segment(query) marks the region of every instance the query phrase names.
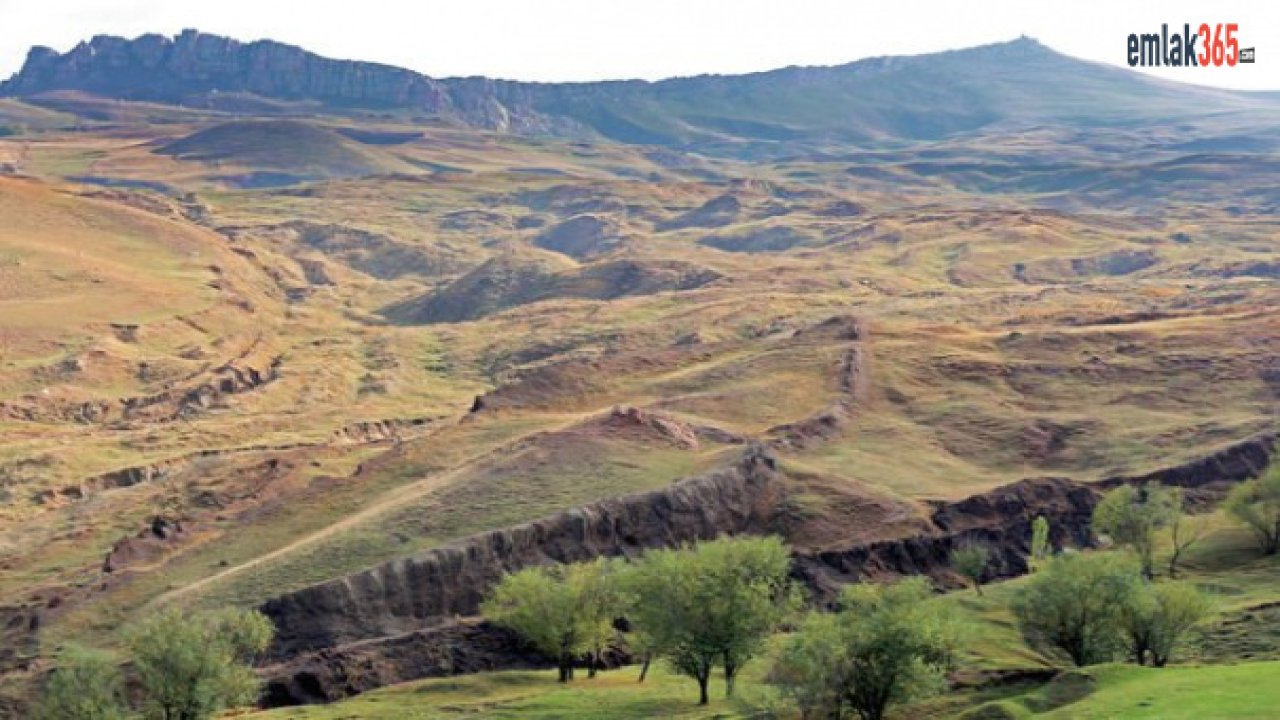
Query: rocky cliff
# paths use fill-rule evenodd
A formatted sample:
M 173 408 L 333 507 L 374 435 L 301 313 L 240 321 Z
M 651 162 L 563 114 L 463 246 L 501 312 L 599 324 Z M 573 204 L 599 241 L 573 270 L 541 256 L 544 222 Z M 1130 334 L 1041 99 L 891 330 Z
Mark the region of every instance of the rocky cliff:
M 419 108 L 427 112 L 439 112 L 448 106 L 447 92 L 437 82 L 407 70 L 376 64 L 325 59 L 292 46 L 266 41 L 246 43 L 189 30 L 173 38 L 148 33 L 133 40 L 99 35 L 63 54 L 41 46 L 32 49 L 21 72 L 2 88 L 8 94 L 26 94 L 55 89 L 81 90 L 113 97 L 177 102 L 202 93 L 243 92 L 284 99 L 313 99 L 360 106 Z
M 652 82 L 523 83 L 478 77 L 439 79 L 383 64 L 327 59 L 293 46 L 267 40 L 244 42 L 187 30 L 174 38 L 150 34 L 132 40 L 100 35 L 63 54 L 40 46 L 31 51 L 21 72 L 0 87 L 0 95 L 35 96 L 56 91 L 77 91 L 113 98 L 165 102 L 254 114 L 289 111 L 280 101 L 306 101 L 308 105 L 400 111 L 414 118 L 430 117 L 503 132 L 601 137 L 628 143 L 698 147 L 709 152 L 792 154 L 797 143 L 868 143 L 880 138 L 930 140 L 980 130 L 996 124 L 1089 126 L 1152 119 L 1161 125 L 1203 110 L 1257 109 L 1261 97 L 1153 83 L 1134 73 L 1067 58 L 1028 38 L 962 50 L 908 57 L 870 59 L 833 67 L 796 67 L 738 76 L 706 75 Z
M 580 561 L 602 556 L 634 555 L 647 548 L 668 547 L 721 535 L 765 531 L 774 494 L 781 491 L 781 480 L 772 457 L 760 447 L 750 447 L 734 467 L 677 483 L 662 490 L 609 499 L 516 527 L 493 531 L 270 600 L 261 609 L 278 627 L 274 655 L 281 656 L 366 639 L 399 634 L 442 623 L 452 617 L 476 613 L 486 591 L 507 572 L 534 565 Z
M 406 110 L 425 115 L 455 118 L 478 127 L 509 129 L 513 124 L 532 127 L 538 125 L 534 118 L 520 119 L 496 100 L 494 83 L 481 80 L 457 81 L 449 85 L 409 70 L 380 64 L 324 58 L 297 47 L 267 40 L 243 43 L 229 38 L 188 30 L 172 38 L 150 33 L 131 40 L 112 36 L 97 36 L 62 54 L 44 46 L 32 48 L 21 71 L 0 87 L 0 95 L 29 95 L 58 90 L 75 90 L 108 97 L 216 107 L 236 110 L 243 106 L 243 94 L 288 101 L 314 101 L 338 107 Z

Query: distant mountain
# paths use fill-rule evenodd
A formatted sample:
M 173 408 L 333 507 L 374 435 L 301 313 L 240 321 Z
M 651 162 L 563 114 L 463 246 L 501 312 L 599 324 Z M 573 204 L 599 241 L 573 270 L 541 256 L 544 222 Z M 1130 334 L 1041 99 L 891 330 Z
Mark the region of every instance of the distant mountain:
M 261 107 L 252 98 L 318 103 L 335 108 L 404 112 L 487 129 L 532 134 L 599 136 L 630 143 L 704 147 L 765 146 L 782 141 L 835 144 L 928 140 L 1000 126 L 1068 125 L 1073 127 L 1118 126 L 1280 106 L 1274 94 L 1237 93 L 1153 80 L 1125 70 L 1073 59 L 1028 39 L 926 55 L 870 59 L 834 67 L 796 67 L 738 76 L 701 76 L 653 82 L 526 83 L 478 78 L 436 79 L 388 65 L 323 58 L 296 47 L 266 40 L 247 43 L 188 30 L 173 38 L 151 34 L 133 40 L 99 35 L 64 54 L 43 47 L 32 48 L 23 69 L 0 87 L 0 95 L 38 98 L 43 93 L 71 90 L 107 97 L 229 109 Z

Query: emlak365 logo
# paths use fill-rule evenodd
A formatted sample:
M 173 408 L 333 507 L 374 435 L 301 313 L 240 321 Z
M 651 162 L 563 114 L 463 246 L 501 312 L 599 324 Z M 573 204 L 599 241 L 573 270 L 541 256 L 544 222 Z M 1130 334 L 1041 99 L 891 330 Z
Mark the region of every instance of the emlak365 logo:
M 1232 23 L 1211 25 L 1203 22 L 1193 34 L 1191 23 L 1185 23 L 1180 34 L 1176 26 L 1171 36 L 1168 24 L 1162 24 L 1160 33 L 1130 34 L 1127 39 L 1127 60 L 1130 67 L 1208 67 L 1235 66 L 1239 63 L 1254 63 L 1254 48 L 1241 48 L 1237 38 L 1238 24 Z

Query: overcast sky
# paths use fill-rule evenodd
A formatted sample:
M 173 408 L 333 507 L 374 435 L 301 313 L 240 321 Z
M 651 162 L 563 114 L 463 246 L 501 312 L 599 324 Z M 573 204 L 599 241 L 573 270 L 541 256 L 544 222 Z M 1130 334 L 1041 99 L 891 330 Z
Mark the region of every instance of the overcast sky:
M 1175 0 L 1161 3 L 1081 0 L 997 2 L 861 0 L 313 0 L 0 0 L 0 79 L 16 72 L 31 45 L 47 45 L 62 51 L 95 34 L 134 36 L 147 32 L 174 34 L 187 27 L 247 40 L 269 38 L 299 45 L 331 57 L 372 60 L 408 67 L 433 76 L 475 75 L 545 81 L 666 77 L 691 74 L 747 72 L 797 64 L 837 64 L 871 56 L 928 52 L 1006 40 L 1025 34 L 1069 55 L 1123 66 L 1127 34 L 1158 31 L 1161 24 L 1237 23 L 1242 47 L 1256 47 L 1257 63 L 1229 68 L 1165 69 L 1157 73 L 1170 79 L 1225 87 L 1280 90 L 1280 1 L 1190 2 Z

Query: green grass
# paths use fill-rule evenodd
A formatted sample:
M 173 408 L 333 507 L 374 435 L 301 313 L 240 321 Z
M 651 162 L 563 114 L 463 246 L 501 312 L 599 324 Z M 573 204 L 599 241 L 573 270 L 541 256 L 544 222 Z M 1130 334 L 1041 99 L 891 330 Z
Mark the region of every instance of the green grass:
M 601 673 L 596 679 L 579 678 L 570 684 L 557 684 L 554 671 L 517 671 L 428 680 L 377 690 L 339 704 L 277 710 L 253 716 L 265 720 L 303 719 L 310 720 L 342 720 L 358 718 L 370 720 L 431 720 L 462 717 L 531 720 L 565 718 L 588 720 L 626 720 L 632 718 L 664 718 L 699 719 L 744 717 L 744 704 L 723 698 L 723 685 L 713 680 L 712 701 L 706 708 L 697 706 L 697 685 L 692 681 L 656 664 L 643 684 L 637 682 L 637 668 L 631 667 Z M 750 697 L 758 678 L 754 675 L 743 679 L 738 691 L 745 699 Z
M 1109 718 L 1176 720 L 1205 720 L 1213 718 L 1274 718 L 1280 703 L 1280 662 L 1259 662 L 1235 665 L 1174 667 L 1161 669 L 1145 668 L 1128 665 L 1109 665 L 1090 668 L 1080 674 L 1093 680 L 1093 688 L 1080 699 L 1039 715 L 1059 720 L 1083 720 Z M 1025 699 L 1028 705 L 1053 702 L 1045 694 L 1052 691 L 1051 687 L 1031 694 Z

